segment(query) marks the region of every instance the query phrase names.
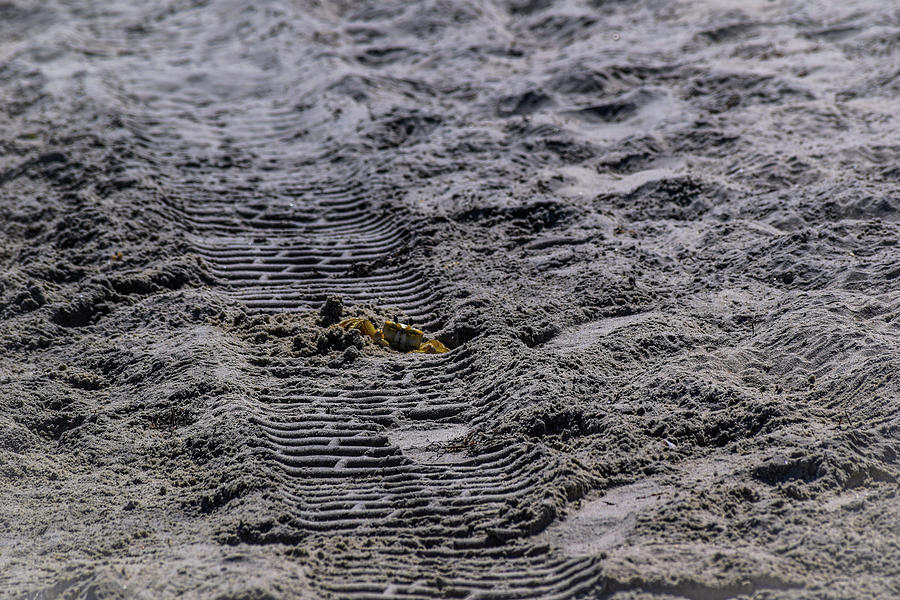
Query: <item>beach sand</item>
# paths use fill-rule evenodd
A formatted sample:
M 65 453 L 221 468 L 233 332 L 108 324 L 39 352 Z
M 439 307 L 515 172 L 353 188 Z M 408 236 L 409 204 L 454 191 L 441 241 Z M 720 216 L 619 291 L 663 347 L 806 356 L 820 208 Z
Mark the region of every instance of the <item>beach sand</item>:
M 521 0 L 502 1 L 108 1 L 16 0 L 0 3 L 0 592 L 3 598 L 213 598 L 217 599 L 352 598 L 850 599 L 900 597 L 900 379 L 899 223 L 900 219 L 900 13 L 890 2 Z M 425 356 L 384 348 L 333 324 L 346 316 L 411 323 L 452 350 Z

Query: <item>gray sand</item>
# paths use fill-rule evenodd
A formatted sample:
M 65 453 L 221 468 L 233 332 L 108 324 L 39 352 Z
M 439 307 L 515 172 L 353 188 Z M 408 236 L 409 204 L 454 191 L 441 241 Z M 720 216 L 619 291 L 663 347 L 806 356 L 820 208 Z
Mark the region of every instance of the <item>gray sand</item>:
M 717 1 L 320 2 L 14 0 L 0 4 L 0 594 L 12 598 L 398 598 L 819 599 L 900 597 L 900 389 L 900 311 L 898 241 L 900 214 L 900 14 L 891 2 Z M 453 349 L 432 357 L 388 350 L 332 325 L 340 316 L 411 322 Z

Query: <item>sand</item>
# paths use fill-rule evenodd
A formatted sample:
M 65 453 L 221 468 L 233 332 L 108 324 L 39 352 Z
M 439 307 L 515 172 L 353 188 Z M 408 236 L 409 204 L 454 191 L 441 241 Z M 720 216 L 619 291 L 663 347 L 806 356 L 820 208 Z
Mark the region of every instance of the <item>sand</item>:
M 14 1 L 0 4 L 0 596 L 6 598 L 359 598 L 827 599 L 900 597 L 900 389 L 898 214 L 900 14 L 890 2 L 449 1 Z M 448 354 L 423 356 L 382 348 L 333 324 L 343 316 L 409 322 L 452 348 Z

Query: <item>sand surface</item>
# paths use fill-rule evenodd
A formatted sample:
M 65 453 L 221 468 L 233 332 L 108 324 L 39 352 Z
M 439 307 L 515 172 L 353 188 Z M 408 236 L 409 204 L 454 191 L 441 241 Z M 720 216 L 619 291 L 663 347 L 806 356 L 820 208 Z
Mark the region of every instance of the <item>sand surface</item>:
M 900 15 L 895 2 L 584 0 L 441 1 L 15 0 L 0 2 L 0 597 L 37 599 L 229 599 L 352 598 L 835 599 L 900 597 L 900 252 Z M 340 316 L 411 322 L 453 350 L 433 356 L 392 351 L 332 326 Z

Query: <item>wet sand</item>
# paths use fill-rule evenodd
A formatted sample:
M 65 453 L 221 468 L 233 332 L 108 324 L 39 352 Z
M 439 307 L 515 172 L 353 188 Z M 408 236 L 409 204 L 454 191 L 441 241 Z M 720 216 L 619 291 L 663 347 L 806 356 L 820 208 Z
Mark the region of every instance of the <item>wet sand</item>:
M 377 598 L 832 599 L 900 597 L 900 469 L 898 235 L 900 13 L 888 3 L 577 1 L 443 2 L 42 2 L 17 0 L 0 4 L 0 594 L 12 598 Z M 452 349 L 438 356 L 397 352 L 333 325 L 341 316 L 410 322 Z

